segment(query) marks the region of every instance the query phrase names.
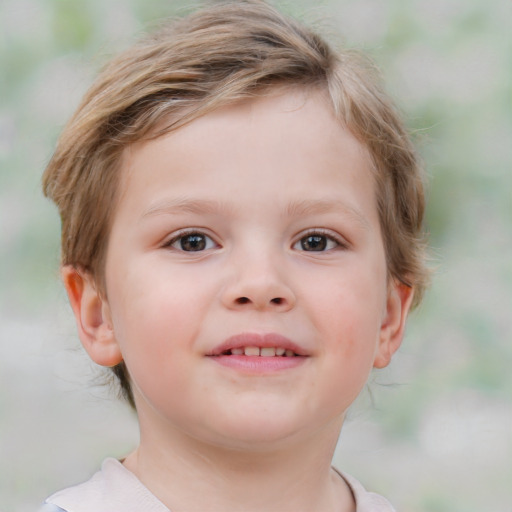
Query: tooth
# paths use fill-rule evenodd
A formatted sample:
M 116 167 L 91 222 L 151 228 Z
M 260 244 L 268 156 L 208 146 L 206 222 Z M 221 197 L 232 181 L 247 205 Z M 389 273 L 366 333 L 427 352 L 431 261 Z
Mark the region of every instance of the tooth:
M 260 354 L 260 348 L 258 347 L 245 347 L 244 350 L 244 354 L 247 356 L 259 356 Z
M 263 347 L 265 348 L 261 348 L 260 353 L 261 356 L 272 357 L 276 355 L 276 348 L 272 347 Z
M 244 353 L 244 349 L 242 348 L 235 348 L 231 349 L 231 354 L 234 355 L 243 355 Z
M 293 357 L 295 355 L 294 351 L 290 349 L 286 349 L 285 354 L 288 357 Z
M 279 356 L 283 356 L 285 353 L 285 349 L 281 347 L 277 347 L 279 348 L 276 348 L 276 355 Z

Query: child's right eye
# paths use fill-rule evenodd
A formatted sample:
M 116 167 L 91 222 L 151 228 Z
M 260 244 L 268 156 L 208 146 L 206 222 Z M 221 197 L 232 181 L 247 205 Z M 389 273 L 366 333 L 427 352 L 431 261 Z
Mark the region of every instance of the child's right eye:
M 202 251 L 216 247 L 217 245 L 211 238 L 203 233 L 197 232 L 189 232 L 187 233 L 182 233 L 175 237 L 165 244 L 165 247 L 170 247 L 181 251 L 190 252 L 197 252 Z

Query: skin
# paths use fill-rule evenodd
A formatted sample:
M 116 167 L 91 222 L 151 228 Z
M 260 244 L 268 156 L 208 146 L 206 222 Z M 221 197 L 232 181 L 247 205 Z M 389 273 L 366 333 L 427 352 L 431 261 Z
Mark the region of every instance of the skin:
M 124 464 L 172 511 L 194 510 L 337 511 L 356 510 L 345 482 L 331 471 L 331 460 L 346 411 L 364 385 L 372 368 L 386 366 L 400 345 L 413 290 L 388 279 L 370 161 L 365 148 L 335 119 L 322 92 L 285 89 L 264 97 L 221 108 L 166 136 L 126 148 L 122 168 L 122 194 L 113 219 L 106 261 L 106 297 L 99 293 L 92 278 L 67 266 L 62 271 L 83 344 L 94 362 L 108 367 L 125 360 L 132 379 L 141 432 L 140 447 L 127 457 Z M 262 365 L 250 370 L 222 365 L 211 354 L 230 337 L 248 333 L 259 337 L 272 332 L 287 338 L 300 348 L 302 356 L 295 367 L 270 370 Z

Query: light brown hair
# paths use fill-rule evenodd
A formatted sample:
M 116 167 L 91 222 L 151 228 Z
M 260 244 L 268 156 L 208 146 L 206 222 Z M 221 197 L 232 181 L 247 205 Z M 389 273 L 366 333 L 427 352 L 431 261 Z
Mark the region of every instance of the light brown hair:
M 43 177 L 43 192 L 58 205 L 62 223 L 62 264 L 74 266 L 92 275 L 102 293 L 107 294 L 103 272 L 110 227 L 116 204 L 122 153 L 128 145 L 146 138 L 154 138 L 175 129 L 227 103 L 262 94 L 275 86 L 322 87 L 329 95 L 333 110 L 340 120 L 368 149 L 374 165 L 377 201 L 390 277 L 415 288 L 414 306 L 420 302 L 428 277 L 424 254 L 424 234 L 422 228 L 424 205 L 423 175 L 414 148 L 398 114 L 383 90 L 372 65 L 350 50 L 334 50 L 317 34 L 260 0 L 248 0 L 212 5 L 184 18 L 168 22 L 160 31 L 141 40 L 106 67 L 89 90 L 63 132 Z M 125 397 L 134 405 L 127 369 L 122 363 L 113 369 L 120 380 Z

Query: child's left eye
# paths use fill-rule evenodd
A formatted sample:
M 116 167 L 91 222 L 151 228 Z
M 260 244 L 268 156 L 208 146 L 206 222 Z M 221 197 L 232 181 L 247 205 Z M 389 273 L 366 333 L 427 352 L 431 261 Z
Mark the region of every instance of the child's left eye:
M 210 237 L 200 232 L 189 232 L 187 233 L 183 233 L 169 241 L 165 246 L 167 247 L 171 247 L 178 250 L 188 252 L 198 252 L 213 248 L 217 245 Z
M 294 244 L 293 248 L 303 251 L 314 252 L 321 252 L 331 250 L 341 246 L 342 244 L 332 236 L 320 233 L 312 233 L 303 237 Z

